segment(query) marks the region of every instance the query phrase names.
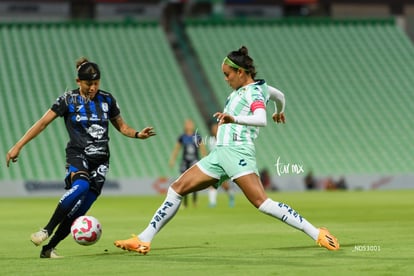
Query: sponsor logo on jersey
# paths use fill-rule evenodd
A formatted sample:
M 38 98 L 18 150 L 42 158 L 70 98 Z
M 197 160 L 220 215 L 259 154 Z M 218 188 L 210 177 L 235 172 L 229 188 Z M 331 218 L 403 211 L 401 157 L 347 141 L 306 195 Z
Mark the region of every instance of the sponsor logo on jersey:
M 97 147 L 93 145 L 90 145 L 86 147 L 84 151 L 86 155 L 90 156 L 93 155 L 107 155 L 107 152 L 105 147 Z
M 81 121 L 84 120 L 82 121 L 87 121 L 88 119 L 88 117 L 84 116 L 82 116 L 78 114 L 77 116 L 76 114 L 76 118 L 75 118 L 77 122 Z
M 90 121 L 100 121 L 100 120 L 97 115 L 98 114 L 92 114 L 92 118 L 91 116 Z
M 242 159 L 239 161 L 239 165 L 244 167 L 245 165 L 246 167 L 247 163 L 244 159 Z
M 97 124 L 93 124 L 88 128 L 87 127 L 86 132 L 91 136 L 94 138 L 96 138 L 101 139 L 106 131 L 107 130 L 103 127 Z

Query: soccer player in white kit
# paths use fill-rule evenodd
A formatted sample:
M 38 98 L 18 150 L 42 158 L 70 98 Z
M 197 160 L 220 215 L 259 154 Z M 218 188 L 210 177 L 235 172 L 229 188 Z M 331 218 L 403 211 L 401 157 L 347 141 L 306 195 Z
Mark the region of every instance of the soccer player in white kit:
M 207 188 L 213 185 L 217 187 L 225 180 L 230 179 L 238 185 L 247 198 L 258 210 L 302 231 L 315 241 L 319 245 L 331 250 L 339 250 L 339 244 L 336 238 L 325 228 L 317 228 L 313 225 L 287 204 L 270 199 L 266 194 L 260 179 L 256 163 L 254 140 L 258 137 L 259 127 L 266 126 L 266 106 L 269 99 L 275 102 L 277 109 L 271 118 L 277 123 L 285 123 L 284 109 L 285 101 L 284 94 L 275 88 L 268 86 L 264 80 L 255 80 L 256 71 L 253 60 L 248 54 L 248 49 L 243 46 L 239 49 L 231 52 L 223 59 L 222 68 L 225 79 L 233 90 L 227 99 L 223 112 L 218 112 L 214 114 L 219 124 L 217 136 L 217 145 L 214 150 L 182 174 L 169 188 L 166 198 L 156 212 L 148 225 L 140 234 L 129 239 L 114 241 L 115 246 L 127 250 L 147 254 L 150 250 L 151 241 L 155 236 L 175 215 L 179 209 L 183 197 L 189 193 Z

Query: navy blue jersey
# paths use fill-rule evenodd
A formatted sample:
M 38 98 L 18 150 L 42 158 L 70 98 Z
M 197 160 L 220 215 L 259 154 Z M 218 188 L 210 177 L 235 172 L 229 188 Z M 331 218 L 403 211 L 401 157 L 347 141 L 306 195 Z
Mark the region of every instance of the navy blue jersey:
M 182 156 L 183 161 L 191 163 L 198 161 L 199 157 L 199 152 L 198 147 L 201 142 L 201 136 L 197 134 L 188 135 L 186 134 L 182 134 L 178 139 L 178 143 L 182 144 L 183 150 L 183 158 Z
M 51 108 L 57 115 L 63 117 L 65 122 L 66 128 L 70 138 L 66 148 L 66 154 L 75 154 L 84 153 L 88 158 L 95 159 L 104 159 L 109 158 L 109 138 L 108 134 L 109 120 L 119 115 L 120 111 L 115 99 L 110 93 L 99 90 L 93 99 L 86 99 L 81 96 L 79 89 L 66 92 L 58 98 Z

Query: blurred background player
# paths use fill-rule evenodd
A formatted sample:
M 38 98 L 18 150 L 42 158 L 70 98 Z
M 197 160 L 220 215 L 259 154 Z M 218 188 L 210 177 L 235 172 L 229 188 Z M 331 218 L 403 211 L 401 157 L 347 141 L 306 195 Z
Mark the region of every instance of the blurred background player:
M 48 239 L 58 225 L 59 226 L 47 245 L 43 246 L 40 254 L 41 258 L 60 258 L 54 249 L 69 233 L 73 221 L 78 217 L 85 214 L 101 193 L 109 167 L 109 121 L 120 132 L 127 137 L 145 139 L 155 135 L 152 127 L 147 127 L 139 132 L 127 125 L 120 114 L 120 110 L 115 99 L 110 93 L 100 90 L 100 71 L 97 64 L 89 61 L 85 58 L 81 58 L 76 63 L 78 88 L 67 92 L 58 98 L 52 106 L 23 136 L 6 154 L 7 167 L 10 161 L 16 162 L 20 152 L 25 145 L 39 134 L 53 121 L 58 117 L 63 117 L 66 128 L 70 139 L 66 148 L 66 166 L 65 189 L 68 190 L 60 199 L 56 208 L 49 221 L 43 229 L 32 234 L 30 238 L 33 243 L 38 246 Z M 45 157 L 38 156 L 40 160 Z
M 197 133 L 195 129 L 194 122 L 190 119 L 186 119 L 184 122 L 184 131 L 178 138 L 170 157 L 169 163 L 170 167 L 174 167 L 180 150 L 182 150 L 182 154 L 180 163 L 179 168 L 179 172 L 183 173 L 192 166 L 197 163 L 200 158 L 200 153 L 202 157 L 206 156 L 206 148 L 199 133 Z M 193 191 L 192 196 L 192 203 L 195 208 L 197 204 L 197 193 Z M 188 200 L 186 195 L 183 199 L 183 206 L 185 209 L 188 205 Z
M 181 175 L 169 188 L 165 199 L 154 215 L 145 229 L 137 236 L 124 240 L 116 240 L 114 245 L 125 250 L 134 251 L 145 255 L 151 250 L 151 243 L 156 234 L 175 216 L 179 209 L 183 197 L 189 193 L 205 189 L 213 185 L 217 187 L 225 180 L 229 178 L 237 184 L 247 198 L 259 211 L 302 231 L 315 241 L 319 245 L 331 250 L 339 250 L 339 244 L 336 238 L 325 228 L 317 228 L 313 225 L 287 204 L 270 199 L 266 194 L 260 179 L 256 163 L 256 155 L 254 142 L 258 135 L 259 128 L 267 125 L 266 108 L 269 99 L 275 102 L 276 110 L 271 118 L 277 123 L 285 123 L 284 109 L 285 101 L 284 94 L 275 88 L 267 85 L 265 81 L 255 79 L 256 69 L 252 59 L 248 54 L 248 49 L 244 46 L 237 50 L 231 52 L 223 59 L 222 70 L 225 80 L 233 90 L 227 99 L 223 112 L 218 112 L 214 114 L 220 124 L 217 135 L 217 144 L 214 150 Z
M 210 126 L 210 135 L 207 142 L 209 152 L 213 151 L 213 150 L 216 146 L 217 141 L 216 134 L 217 136 L 218 123 L 216 122 L 212 122 Z M 229 202 L 228 203 L 229 207 L 234 207 L 235 202 L 234 199 L 234 191 L 232 187 L 232 183 L 229 181 L 225 181 L 221 184 L 221 188 L 227 193 Z M 208 193 L 209 207 L 215 207 L 217 204 L 217 188 L 213 186 L 212 186 L 208 189 Z

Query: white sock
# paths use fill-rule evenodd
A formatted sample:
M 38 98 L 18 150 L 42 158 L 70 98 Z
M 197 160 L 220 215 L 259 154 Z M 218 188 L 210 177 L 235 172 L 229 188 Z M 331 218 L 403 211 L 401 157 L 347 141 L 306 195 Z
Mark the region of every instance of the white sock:
M 169 187 L 166 198 L 162 204 L 159 208 L 155 213 L 152 219 L 146 229 L 138 235 L 139 239 L 144 242 L 151 242 L 155 235 L 161 230 L 163 226 L 168 223 L 169 220 L 173 218 L 179 209 L 182 200 L 182 196 L 178 194 L 170 187 Z
M 320 231 L 305 219 L 298 213 L 296 211 L 286 204 L 274 201 L 269 198 L 263 202 L 259 207 L 260 211 L 271 216 L 279 219 L 291 226 L 296 228 L 304 232 L 312 238 L 312 239 L 317 240 L 319 232 Z
M 227 193 L 229 198 L 233 198 L 235 193 L 234 192 L 232 188 L 230 187 L 227 191 Z
M 209 203 L 210 206 L 215 206 L 217 202 L 217 189 L 210 187 L 208 191 L 208 195 Z

